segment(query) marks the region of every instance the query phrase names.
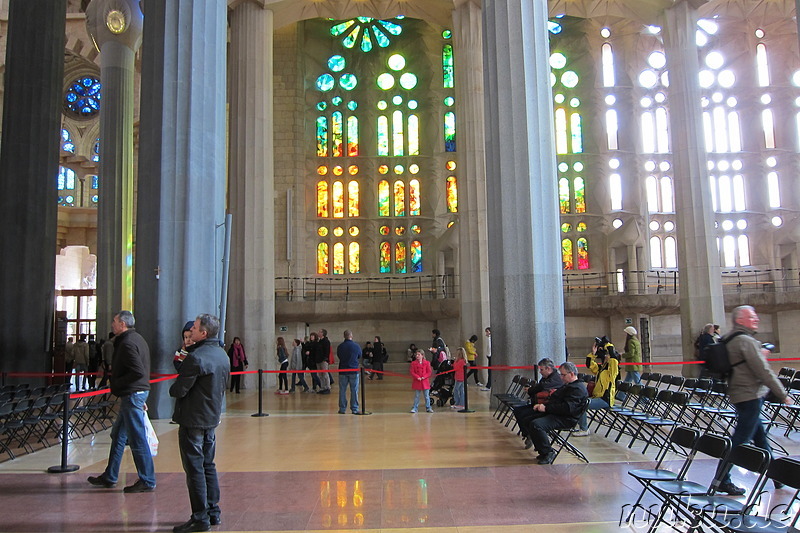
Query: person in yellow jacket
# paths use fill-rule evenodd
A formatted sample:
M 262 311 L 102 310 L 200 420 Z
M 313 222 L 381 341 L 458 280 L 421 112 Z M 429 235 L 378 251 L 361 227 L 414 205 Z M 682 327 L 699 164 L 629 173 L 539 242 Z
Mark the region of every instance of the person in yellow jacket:
M 616 389 L 616 383 L 619 373 L 619 364 L 614 346 L 604 337 L 596 340 L 592 347 L 592 352 L 586 356 L 586 366 L 589 371 L 596 376 L 593 389 L 590 395 L 589 409 L 607 409 L 613 406 Z M 588 417 L 585 411 L 579 421 L 579 430 L 572 434 L 577 437 L 588 435 Z
M 479 381 L 478 372 L 476 368 L 477 350 L 475 344 L 478 339 L 477 335 L 473 335 L 465 342 L 464 346 L 468 364 L 470 368 L 465 378 L 465 382 L 470 378 L 468 377 L 473 376 L 475 381 L 476 386 L 481 387 L 484 385 Z

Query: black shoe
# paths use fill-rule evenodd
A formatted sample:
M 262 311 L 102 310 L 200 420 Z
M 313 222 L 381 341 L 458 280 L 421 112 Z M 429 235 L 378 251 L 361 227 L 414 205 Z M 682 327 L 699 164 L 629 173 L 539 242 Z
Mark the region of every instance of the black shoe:
M 525 440 L 525 444 L 524 449 L 528 450 L 529 449 L 533 446 L 533 442 L 530 437 L 526 437 Z
M 338 414 L 346 414 L 346 411 L 340 410 L 339 409 Z
M 202 532 L 210 530 L 210 523 L 208 522 L 196 521 L 192 519 L 184 523 L 173 528 L 173 532 L 177 533 Z
M 136 479 L 138 480 L 132 485 L 124 488 L 123 491 L 125 493 L 133 493 L 152 492 L 155 488 L 155 486 L 150 486 L 140 479 Z M 184 530 L 187 531 L 201 531 L 199 530 Z
M 112 488 L 116 486 L 116 484 L 108 481 L 101 475 L 99 476 L 89 476 L 88 481 L 91 485 L 98 486 L 105 488 Z
M 745 494 L 746 490 L 733 484 L 732 482 L 721 483 L 716 492 L 726 493 L 733 496 L 740 496 Z
M 556 454 L 554 451 L 552 451 L 538 459 L 538 464 L 543 465 L 551 464 L 555 460 Z
M 329 389 L 326 389 L 319 391 L 318 394 L 331 394 L 331 390 Z
M 221 520 L 221 516 L 210 516 L 209 521 L 211 526 L 212 525 L 219 525 L 222 523 Z

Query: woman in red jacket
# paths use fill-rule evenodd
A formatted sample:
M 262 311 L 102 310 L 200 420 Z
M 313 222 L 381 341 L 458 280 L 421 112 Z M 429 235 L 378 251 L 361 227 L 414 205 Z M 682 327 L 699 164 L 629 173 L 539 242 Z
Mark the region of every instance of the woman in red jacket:
M 422 350 L 416 350 L 415 359 L 410 366 L 410 372 L 412 379 L 412 388 L 415 392 L 414 403 L 410 413 L 417 413 L 419 402 L 420 392 L 424 392 L 426 412 L 433 413 L 430 398 L 430 377 L 432 373 L 432 368 L 430 362 L 426 359 Z

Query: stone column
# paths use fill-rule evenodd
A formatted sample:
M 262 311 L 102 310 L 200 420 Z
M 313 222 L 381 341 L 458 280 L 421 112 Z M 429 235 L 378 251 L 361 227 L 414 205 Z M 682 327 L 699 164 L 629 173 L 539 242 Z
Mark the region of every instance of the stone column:
M 534 364 L 536 358 L 546 354 L 558 362 L 564 359 L 564 312 L 560 250 L 552 95 L 550 86 L 549 49 L 547 27 L 548 12 L 546 0 L 523 0 L 516 2 L 488 0 L 483 4 L 484 66 L 487 126 L 486 130 L 489 274 L 493 343 L 493 364 Z M 506 372 L 498 372 L 492 383 L 499 390 L 504 390 L 512 376 Z
M 707 155 L 705 151 L 698 74 L 698 56 L 695 40 L 697 12 L 689 0 L 681 0 L 665 11 L 664 42 L 670 77 L 670 114 L 677 224 L 682 342 L 684 360 L 694 360 L 694 341 L 705 323 L 725 324 L 724 302 L 722 292 L 720 267 L 714 232 L 714 218 L 707 167 Z M 690 365 L 684 369 L 692 373 L 695 369 Z
M 168 2 L 146 0 L 143 5 L 144 18 L 140 142 L 138 173 L 135 284 L 134 300 L 137 330 L 149 341 L 152 358 L 152 372 L 173 372 L 172 355 L 180 340 L 180 332 L 184 323 L 202 313 L 218 315 L 221 286 L 225 189 L 226 2 L 222 0 L 172 0 Z M 149 403 L 155 418 L 171 416 L 172 406 L 167 382 L 154 385 Z
M 56 177 L 58 173 L 63 88 L 66 0 L 11 0 L 8 11 L 9 17 L 4 78 L 3 135 L 0 144 L 0 195 L 3 199 L 3 207 L 0 211 L 0 251 L 0 300 L 3 310 L 0 326 L 0 344 L 3 348 L 2 367 L 3 371 L 49 371 L 51 367 L 50 349 L 54 306 L 57 211 Z
M 134 65 L 136 52 L 141 44 L 143 19 L 138 0 L 93 0 L 86 11 L 87 28 L 100 52 L 102 91 L 102 103 L 100 111 L 100 136 L 99 195 L 97 233 L 97 333 L 102 336 L 109 330 L 112 316 L 121 309 L 132 309 L 133 289 L 133 180 Z
M 454 49 L 457 65 L 455 69 L 455 84 L 459 129 L 459 252 L 459 265 L 461 288 L 461 329 L 463 340 L 474 334 L 479 337 L 479 343 L 485 343 L 484 330 L 489 324 L 489 311 L 488 244 L 486 214 L 486 180 L 482 40 L 481 7 L 473 0 L 460 0 L 453 12 L 453 29 Z M 479 352 L 482 356 L 486 353 L 484 344 Z
M 263 8 L 263 1 L 245 0 L 234 7 L 230 19 L 231 31 L 229 76 L 230 87 L 229 212 L 233 214 L 228 340 L 239 335 L 247 346 L 251 368 L 274 366 L 275 324 L 275 268 L 273 259 L 275 243 L 273 128 L 273 12 Z

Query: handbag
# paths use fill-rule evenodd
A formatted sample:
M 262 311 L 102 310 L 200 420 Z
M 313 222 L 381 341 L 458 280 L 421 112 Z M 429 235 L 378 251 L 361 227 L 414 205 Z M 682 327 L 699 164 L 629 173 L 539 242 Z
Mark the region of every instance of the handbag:
M 158 438 L 147 413 L 147 411 L 144 411 L 144 423 L 147 441 L 150 450 L 151 456 L 155 457 L 157 455 L 159 442 Z

